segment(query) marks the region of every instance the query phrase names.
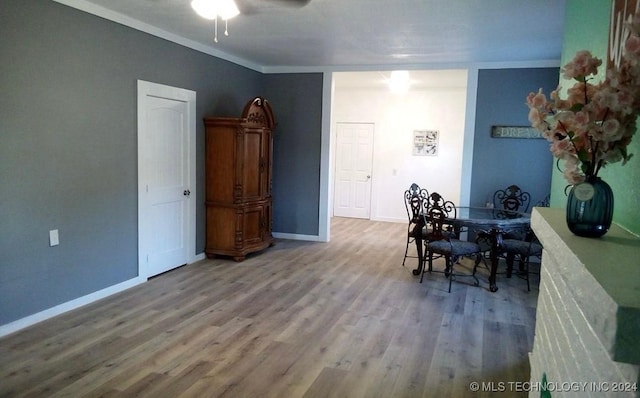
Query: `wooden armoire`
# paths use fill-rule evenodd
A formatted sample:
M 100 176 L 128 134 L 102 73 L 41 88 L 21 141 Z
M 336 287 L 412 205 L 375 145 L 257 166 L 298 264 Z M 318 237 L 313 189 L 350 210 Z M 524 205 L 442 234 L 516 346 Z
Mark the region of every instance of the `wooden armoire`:
M 223 256 L 230 256 L 237 261 L 242 261 L 248 253 L 262 250 L 273 244 L 272 229 L 272 207 L 271 184 L 272 162 L 272 130 L 276 124 L 270 104 L 263 97 L 256 97 L 248 102 L 239 118 L 219 117 L 206 117 L 204 121 L 206 132 L 206 239 L 205 252 L 208 257 Z

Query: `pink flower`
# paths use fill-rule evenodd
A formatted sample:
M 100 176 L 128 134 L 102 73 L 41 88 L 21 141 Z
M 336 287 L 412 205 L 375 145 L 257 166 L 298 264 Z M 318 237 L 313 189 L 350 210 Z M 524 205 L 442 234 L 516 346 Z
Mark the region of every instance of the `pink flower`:
M 604 121 L 602 125 L 602 130 L 605 135 L 616 140 L 622 137 L 616 137 L 620 132 L 620 123 L 618 120 L 614 119 L 609 119 L 605 121 Z
M 539 108 L 543 108 L 546 106 L 547 102 L 546 96 L 542 93 L 542 89 L 539 89 L 538 93 L 534 94 L 535 93 L 530 93 L 529 95 L 528 102 L 532 107 Z
M 606 78 L 594 84 L 593 80 L 602 61 L 586 50 L 578 52 L 573 59 L 562 68 L 563 78 L 576 80 L 572 86 L 567 88 L 565 98 L 561 96 L 561 86 L 550 92 L 548 101 L 541 89 L 528 95 L 526 101 L 529 111 L 528 117 L 532 126 L 540 131 L 545 139 L 551 143 L 550 150 L 556 158 L 564 162 L 564 177 L 571 185 L 584 181 L 587 176 L 596 176 L 601 168 L 608 164 L 620 162 L 624 165 L 633 155 L 627 152 L 627 148 L 636 130 L 636 121 L 640 112 L 640 11 L 628 26 L 631 32 L 618 67 L 608 70 Z
M 565 169 L 563 174 L 569 183 L 573 185 L 584 181 L 585 177 L 580 172 L 578 168 L 579 164 L 575 161 L 575 157 L 571 156 L 568 156 L 564 158 L 565 160 Z
M 532 126 L 533 127 L 539 130 L 544 129 L 546 129 L 546 124 L 543 113 L 539 110 L 535 108 L 531 108 L 529 114 L 529 121 L 531 122 Z
M 626 42 L 625 43 L 625 49 L 628 54 L 632 54 L 636 56 L 640 56 L 640 37 L 635 35 L 630 35 Z
M 574 114 L 573 121 L 574 125 L 577 130 L 582 130 L 586 129 L 590 121 L 590 118 L 588 113 L 587 112 L 579 111 Z
M 618 120 L 614 119 L 608 119 L 602 123 L 601 128 L 594 130 L 592 134 L 593 139 L 606 143 L 619 140 L 622 136 L 622 132 L 620 124 Z
M 571 62 L 563 67 L 563 77 L 566 79 L 575 79 L 583 81 L 588 76 L 597 74 L 597 68 L 602 64 L 601 60 L 595 57 L 587 50 L 583 50 L 576 53 L 576 54 Z
M 552 143 L 550 150 L 556 158 L 565 158 L 565 155 L 575 155 L 575 148 L 571 145 L 569 140 L 557 140 Z
M 614 148 L 605 152 L 603 157 L 602 160 L 608 163 L 614 163 L 622 161 L 624 157 L 619 148 Z
M 629 28 L 631 32 L 635 35 L 636 35 L 640 34 L 640 13 L 636 13 L 632 18 L 631 22 L 628 25 Z

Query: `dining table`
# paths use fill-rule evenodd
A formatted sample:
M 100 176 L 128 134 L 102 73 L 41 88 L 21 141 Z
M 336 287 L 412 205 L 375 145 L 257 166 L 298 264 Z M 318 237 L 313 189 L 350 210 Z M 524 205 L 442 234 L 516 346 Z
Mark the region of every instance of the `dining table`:
M 458 236 L 460 232 L 466 232 L 475 236 L 487 243 L 490 255 L 490 263 L 489 289 L 492 293 L 497 291 L 496 277 L 500 255 L 502 251 L 502 244 L 505 234 L 523 232 L 530 228 L 530 214 L 522 212 L 486 207 L 460 206 L 456 208 L 457 212 L 455 217 L 446 218 L 445 222 L 451 225 Z M 423 239 L 420 233 L 415 233 L 415 241 L 419 259 L 418 268 L 413 270 L 413 275 L 420 275 L 423 271 L 425 261 L 423 253 Z M 425 225 L 423 221 L 416 225 L 416 231 L 422 231 Z

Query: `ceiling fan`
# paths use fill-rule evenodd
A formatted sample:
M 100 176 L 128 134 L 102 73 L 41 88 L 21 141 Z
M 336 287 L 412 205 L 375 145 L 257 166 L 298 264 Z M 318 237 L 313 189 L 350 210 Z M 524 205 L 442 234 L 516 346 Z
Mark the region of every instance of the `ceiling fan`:
M 292 7 L 299 8 L 308 4 L 312 0 L 192 0 L 191 5 L 194 10 L 201 16 L 207 19 L 214 19 L 219 16 L 223 19 L 230 19 L 240 14 L 252 13 L 261 8 L 286 7 Z
M 312 0 L 219 0 L 191 0 L 191 6 L 197 14 L 206 19 L 214 20 L 215 28 L 214 42 L 218 43 L 218 18 L 221 18 L 225 24 L 224 36 L 228 36 L 228 20 L 240 14 L 250 14 L 259 12 L 261 8 L 265 8 L 265 5 L 270 3 L 277 7 L 281 6 L 286 7 L 303 7 Z

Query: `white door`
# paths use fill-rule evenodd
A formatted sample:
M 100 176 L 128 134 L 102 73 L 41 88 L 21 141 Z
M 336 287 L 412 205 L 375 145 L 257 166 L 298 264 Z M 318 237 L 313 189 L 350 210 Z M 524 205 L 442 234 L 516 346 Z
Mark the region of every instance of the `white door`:
M 138 150 L 139 210 L 139 274 L 147 278 L 186 264 L 195 254 L 195 92 L 146 82 L 138 81 Z
M 337 123 L 336 135 L 337 139 L 335 184 L 334 197 L 334 216 L 370 219 L 371 188 L 371 174 L 373 158 L 373 141 L 374 125 L 369 123 Z

